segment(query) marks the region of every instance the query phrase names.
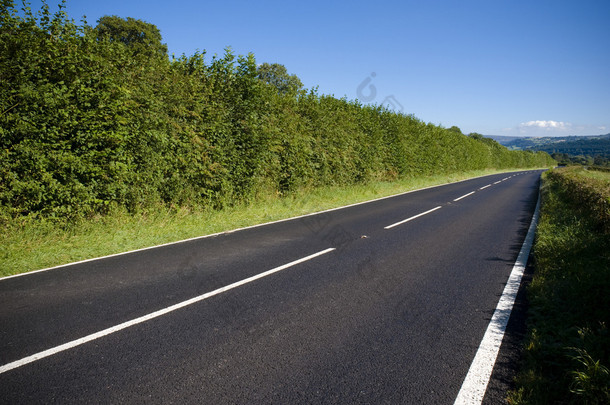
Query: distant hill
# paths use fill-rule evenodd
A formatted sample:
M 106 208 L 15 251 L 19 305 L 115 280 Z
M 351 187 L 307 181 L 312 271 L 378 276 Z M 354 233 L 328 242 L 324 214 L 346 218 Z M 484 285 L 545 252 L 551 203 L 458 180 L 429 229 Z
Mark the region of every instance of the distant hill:
M 610 134 L 605 135 L 589 136 L 544 137 L 521 137 L 499 136 L 488 136 L 503 145 L 512 150 L 522 150 L 543 151 L 548 153 L 558 160 L 569 160 L 575 163 L 607 165 L 610 160 Z
M 525 150 L 539 150 L 551 153 L 586 154 L 586 155 L 605 154 L 610 154 L 610 134 L 605 135 L 589 136 L 544 137 L 525 137 L 503 136 L 497 136 L 491 135 L 486 137 L 491 138 L 510 149 Z
M 508 145 L 512 142 L 519 139 L 527 139 L 525 138 L 513 136 L 509 136 L 489 135 L 484 135 L 485 137 L 490 138 L 507 147 L 509 147 Z

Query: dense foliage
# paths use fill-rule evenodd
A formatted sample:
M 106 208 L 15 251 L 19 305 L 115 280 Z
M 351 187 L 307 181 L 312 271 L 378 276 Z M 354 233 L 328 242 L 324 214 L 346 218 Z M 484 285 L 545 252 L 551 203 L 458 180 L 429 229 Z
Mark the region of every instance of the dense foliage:
M 375 106 L 368 106 L 302 89 L 299 79 L 274 65 L 257 65 L 253 55 L 236 57 L 229 49 L 224 56 L 207 59 L 205 53 L 170 58 L 156 26 L 138 20 L 104 16 L 96 27 L 73 22 L 62 10 L 52 15 L 45 4 L 36 14 L 26 7 L 19 14 L 12 0 L 0 0 L 0 219 L 26 215 L 62 218 L 102 213 L 114 206 L 135 210 L 150 204 L 223 206 L 238 201 L 249 201 L 261 193 L 285 193 L 298 188 L 330 184 L 341 185 L 383 179 L 472 169 L 547 166 L 553 161 L 544 153 L 510 151 L 496 143 L 489 143 Z
M 577 209 L 579 214 L 589 218 L 595 226 L 610 235 L 610 177 L 605 169 L 597 170 L 587 170 L 577 167 L 572 167 L 559 170 L 550 171 L 547 176 L 549 180 L 561 186 L 563 195 Z

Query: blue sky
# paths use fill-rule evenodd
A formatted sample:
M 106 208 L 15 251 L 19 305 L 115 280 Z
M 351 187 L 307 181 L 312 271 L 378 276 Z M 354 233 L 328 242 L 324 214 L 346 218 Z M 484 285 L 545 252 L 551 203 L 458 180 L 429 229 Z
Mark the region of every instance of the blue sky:
M 318 85 L 320 93 L 386 105 L 424 121 L 449 127 L 456 124 L 464 133 L 477 132 L 488 135 L 534 136 L 592 135 L 610 133 L 610 0 L 578 0 L 570 1 L 520 0 L 324 1 L 290 2 L 286 1 L 116 0 L 67 0 L 67 14 L 78 21 L 84 15 L 91 26 L 104 14 L 137 18 L 157 25 L 171 53 L 191 55 L 196 51 L 206 51 L 208 55 L 222 54 L 228 45 L 238 54 L 254 53 L 258 63 L 281 63 L 292 73 L 297 74 L 308 89 Z M 52 10 L 58 1 L 49 0 Z M 36 9 L 40 0 L 31 2 Z

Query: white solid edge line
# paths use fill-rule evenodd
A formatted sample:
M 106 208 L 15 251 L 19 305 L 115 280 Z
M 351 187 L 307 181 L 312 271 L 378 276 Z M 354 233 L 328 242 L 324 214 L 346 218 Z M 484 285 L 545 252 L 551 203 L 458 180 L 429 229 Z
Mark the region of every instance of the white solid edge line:
M 7 364 L 0 367 L 0 374 L 44 358 L 89 342 L 127 328 L 161 316 L 193 304 L 219 294 L 288 268 L 303 262 L 307 261 L 335 250 L 335 248 L 329 248 L 319 252 L 272 269 L 256 275 L 228 285 L 204 294 L 140 317 L 83 337 L 55 347 Z
M 467 197 L 475 193 L 475 191 L 473 191 L 471 192 L 466 194 L 453 200 L 455 202 Z
M 399 225 L 403 224 L 412 220 L 430 213 L 439 209 L 443 207 L 442 206 L 438 206 L 434 208 L 416 215 L 401 221 L 388 226 L 384 227 L 384 229 L 390 229 Z
M 492 186 L 492 184 L 489 184 L 480 188 L 478 189 L 481 190 L 482 190 Z
M 240 231 L 293 220 L 343 209 L 355 206 L 362 205 L 407 194 L 425 190 L 460 183 L 502 173 L 500 173 L 478 176 L 462 180 L 421 188 L 374 199 L 342 206 L 307 214 L 249 226 L 195 237 L 142 248 L 93 258 L 86 259 L 78 261 L 26 272 L 8 276 L 0 277 L 0 281 L 12 278 L 25 276 L 42 272 L 71 266 L 89 262 L 99 260 L 120 256 L 152 249 L 208 238 Z
M 481 404 L 483 400 L 499 351 L 521 281 L 533 242 L 540 209 L 540 194 L 535 209 L 527 234 L 503 292 L 465 379 L 453 405 Z

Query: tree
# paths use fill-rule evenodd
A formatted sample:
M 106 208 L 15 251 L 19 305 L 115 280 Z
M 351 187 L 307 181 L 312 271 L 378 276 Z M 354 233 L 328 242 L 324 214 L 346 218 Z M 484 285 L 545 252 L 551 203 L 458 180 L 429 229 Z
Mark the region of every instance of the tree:
M 275 86 L 280 94 L 294 93 L 302 88 L 303 85 L 299 78 L 295 75 L 289 75 L 285 66 L 277 63 L 272 64 L 264 63 L 257 67 L 257 75 L 260 80 L 271 85 Z
M 462 132 L 460 128 L 456 126 L 453 126 L 447 130 L 453 132 L 460 134 L 462 134 Z
M 133 50 L 134 54 L 143 54 L 149 56 L 158 55 L 167 56 L 167 45 L 162 43 L 162 37 L 158 28 L 154 25 L 141 20 L 129 17 L 126 19 L 116 16 L 103 16 L 98 22 L 95 31 L 99 40 L 106 39 L 113 41 L 121 42 Z

